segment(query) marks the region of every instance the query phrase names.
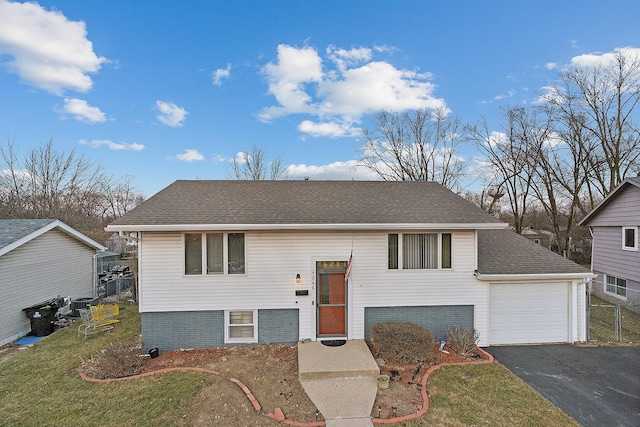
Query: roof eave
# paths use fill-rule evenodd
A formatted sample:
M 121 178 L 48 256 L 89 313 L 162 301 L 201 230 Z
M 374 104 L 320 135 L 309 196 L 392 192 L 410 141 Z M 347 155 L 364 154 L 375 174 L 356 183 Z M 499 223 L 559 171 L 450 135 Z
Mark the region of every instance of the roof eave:
M 584 280 L 596 278 L 598 276 L 592 272 L 574 273 L 557 273 L 535 274 L 530 273 L 528 274 L 483 274 L 479 272 L 475 272 L 474 275 L 478 280 L 495 282 L 502 281 L 519 281 L 542 280 L 570 280 L 579 279 Z
M 148 224 L 128 225 L 107 225 L 105 230 L 113 232 L 148 231 L 179 231 L 236 230 L 302 230 L 379 230 L 442 229 L 460 230 L 477 229 L 503 229 L 508 227 L 508 223 L 501 223 L 496 223 L 378 223 L 357 223 L 351 224 L 347 223 L 337 224 L 177 224 L 155 225 Z
M 628 185 L 632 185 L 640 188 L 640 183 L 636 180 L 630 178 L 626 178 L 614 189 L 594 208 L 589 212 L 585 216 L 577 225 L 580 226 L 588 225 L 588 221 L 589 223 L 612 199 L 616 197 L 619 192 L 624 186 Z
M 55 228 L 59 229 L 66 234 L 73 237 L 89 246 L 90 246 L 99 251 L 103 251 L 107 248 L 98 243 L 59 220 L 55 220 L 42 227 L 26 236 L 23 237 L 0 249 L 0 256 L 1 256 L 17 248 L 47 232 Z

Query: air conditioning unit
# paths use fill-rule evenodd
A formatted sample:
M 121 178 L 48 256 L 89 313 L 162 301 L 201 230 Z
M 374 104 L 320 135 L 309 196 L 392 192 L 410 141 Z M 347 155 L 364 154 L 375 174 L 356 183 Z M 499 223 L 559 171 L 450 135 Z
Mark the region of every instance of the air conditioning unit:
M 82 298 L 73 299 L 71 303 L 72 315 L 74 317 L 80 317 L 79 309 L 85 309 L 89 305 L 98 305 L 101 300 L 97 297 L 86 297 Z

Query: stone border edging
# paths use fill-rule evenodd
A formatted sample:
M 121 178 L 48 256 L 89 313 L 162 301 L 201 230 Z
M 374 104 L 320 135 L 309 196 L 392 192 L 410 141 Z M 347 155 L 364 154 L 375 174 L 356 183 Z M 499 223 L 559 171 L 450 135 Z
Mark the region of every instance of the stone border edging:
M 421 384 L 421 392 L 423 400 L 423 405 L 421 409 L 415 413 L 393 418 L 372 418 L 372 422 L 375 424 L 388 424 L 401 422 L 413 419 L 423 415 L 429 410 L 429 397 L 427 393 L 426 385 L 429 377 L 433 372 L 444 366 L 457 366 L 475 364 L 489 364 L 494 362 L 494 357 L 483 349 L 477 347 L 478 352 L 482 353 L 488 359 L 472 362 L 458 362 L 438 364 L 429 368 L 422 377 Z
M 426 386 L 427 381 L 431 373 L 444 366 L 456 366 L 474 364 L 488 364 L 494 362 L 494 357 L 484 350 L 478 347 L 477 350 L 484 355 L 487 359 L 474 362 L 464 362 L 446 363 L 433 366 L 428 369 L 423 376 L 421 382 L 421 393 L 423 400 L 423 405 L 421 409 L 415 413 L 393 418 L 372 418 L 373 424 L 388 424 L 402 422 L 416 418 L 425 414 L 429 408 L 429 397 L 427 393 Z M 80 377 L 85 381 L 97 383 L 108 383 L 142 378 L 167 372 L 178 371 L 190 371 L 207 373 L 219 375 L 219 372 L 203 368 L 193 367 L 172 367 L 125 377 L 99 379 L 90 377 L 82 372 L 79 372 Z M 284 424 L 300 427 L 321 427 L 327 424 L 323 421 L 319 421 L 306 423 L 293 421 L 286 418 L 280 407 L 276 407 L 272 413 L 262 413 L 266 416 Z M 234 383 L 242 390 L 249 400 L 256 411 L 261 412 L 261 406 L 249 388 L 240 381 L 235 378 L 228 378 L 228 380 Z
M 96 383 L 108 383 L 142 378 L 164 373 L 178 371 L 188 371 L 208 373 L 216 375 L 220 374 L 219 372 L 203 368 L 193 367 L 175 367 L 171 368 L 165 368 L 149 372 L 124 377 L 99 379 L 91 377 L 79 371 L 79 376 L 86 381 Z M 320 427 L 326 425 L 323 421 L 307 423 L 297 422 L 287 419 L 280 408 L 275 408 L 273 413 L 263 413 L 263 415 L 285 424 L 301 427 Z M 242 390 L 249 400 L 256 411 L 260 413 L 262 408 L 250 389 L 243 383 L 237 379 L 232 377 L 227 379 L 234 383 Z

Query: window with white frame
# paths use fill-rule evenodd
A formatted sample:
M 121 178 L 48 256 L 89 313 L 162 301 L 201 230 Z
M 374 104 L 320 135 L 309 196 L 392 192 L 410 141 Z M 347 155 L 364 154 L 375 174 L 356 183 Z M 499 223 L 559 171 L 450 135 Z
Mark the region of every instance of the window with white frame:
M 391 269 L 408 269 L 450 269 L 452 266 L 452 233 L 406 233 L 402 234 L 388 234 L 388 268 Z
M 245 237 L 244 233 L 185 233 L 184 238 L 184 275 L 223 274 L 245 274 Z
M 257 332 L 257 310 L 239 310 L 235 311 L 225 311 L 225 342 L 232 343 L 254 343 L 258 341 Z
M 627 250 L 638 251 L 638 227 L 622 227 L 622 249 Z
M 626 298 L 627 294 L 627 283 L 626 279 L 624 279 L 609 275 L 606 275 L 605 292 L 609 294 L 612 294 L 618 297 Z

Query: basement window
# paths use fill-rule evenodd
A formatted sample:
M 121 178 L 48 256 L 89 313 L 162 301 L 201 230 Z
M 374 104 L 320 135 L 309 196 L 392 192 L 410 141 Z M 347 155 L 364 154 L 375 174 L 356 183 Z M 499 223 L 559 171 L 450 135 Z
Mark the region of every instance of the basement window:
M 606 275 L 605 293 L 613 295 L 620 298 L 626 299 L 627 295 L 627 283 L 626 279 L 624 279 L 609 275 Z
M 225 343 L 257 343 L 257 310 L 238 310 L 236 311 L 225 311 Z

